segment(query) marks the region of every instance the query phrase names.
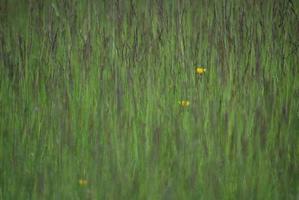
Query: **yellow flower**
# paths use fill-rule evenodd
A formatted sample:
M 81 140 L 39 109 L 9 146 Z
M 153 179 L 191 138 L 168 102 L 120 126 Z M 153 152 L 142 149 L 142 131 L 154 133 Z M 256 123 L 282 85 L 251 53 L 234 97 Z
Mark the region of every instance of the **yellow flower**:
M 206 72 L 206 68 L 202 67 L 196 67 L 195 71 L 196 71 L 197 74 L 201 75 L 205 73 Z
M 86 179 L 79 179 L 79 185 L 82 186 L 86 186 L 88 182 Z
M 179 101 L 179 104 L 183 107 L 188 107 L 190 104 L 191 103 L 187 100 L 186 100 Z

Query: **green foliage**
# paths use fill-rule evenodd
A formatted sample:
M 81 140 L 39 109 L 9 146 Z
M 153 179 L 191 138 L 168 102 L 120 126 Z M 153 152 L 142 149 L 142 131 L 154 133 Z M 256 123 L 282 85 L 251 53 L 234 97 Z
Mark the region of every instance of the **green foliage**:
M 2 0 L 0 6 L 0 199 L 204 199 L 299 199 L 299 159 L 299 61 L 298 52 L 299 42 L 298 4 L 291 0 L 265 1 L 216 0 L 184 1 L 133 1 L 26 0 Z M 208 70 L 202 75 L 196 74 L 194 68 L 202 65 Z M 182 100 L 190 101 L 190 105 L 182 107 L 177 103 Z M 87 185 L 80 185 L 79 180 L 87 180 Z

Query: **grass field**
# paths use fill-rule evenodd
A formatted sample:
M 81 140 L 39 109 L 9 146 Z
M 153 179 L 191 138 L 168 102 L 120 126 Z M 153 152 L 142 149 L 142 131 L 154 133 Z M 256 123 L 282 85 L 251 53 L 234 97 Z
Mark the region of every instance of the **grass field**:
M 299 200 L 299 1 L 293 0 L 185 0 L 149 0 L 131 1 L 109 0 L 104 1 L 88 0 L 0 0 L 0 200 L 81 199 L 142 199 L 155 200 L 212 199 L 227 200 L 236 199 L 281 200 Z M 205 74 L 196 74 L 195 67 L 205 67 Z

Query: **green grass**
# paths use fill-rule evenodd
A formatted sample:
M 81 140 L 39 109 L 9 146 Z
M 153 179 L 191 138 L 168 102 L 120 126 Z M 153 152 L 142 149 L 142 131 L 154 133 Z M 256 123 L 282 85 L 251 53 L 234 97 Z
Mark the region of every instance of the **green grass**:
M 299 3 L 291 0 L 266 1 L 262 0 L 248 1 L 235 0 L 167 1 L 128 1 L 30 0 L 0 0 L 0 199 L 147 199 L 151 200 L 162 199 L 253 199 L 270 200 L 299 199 L 299 58 L 298 54 L 299 40 Z M 194 67 L 204 65 L 208 69 L 203 76 L 196 76 Z M 177 103 L 181 100 L 190 100 L 190 106 L 183 108 Z M 79 186 L 80 178 L 88 181 L 87 186 Z

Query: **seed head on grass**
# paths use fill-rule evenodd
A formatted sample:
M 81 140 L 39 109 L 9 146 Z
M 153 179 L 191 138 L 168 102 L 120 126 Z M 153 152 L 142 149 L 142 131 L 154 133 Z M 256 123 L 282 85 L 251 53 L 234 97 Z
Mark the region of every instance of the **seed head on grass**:
M 191 103 L 187 100 L 183 100 L 179 101 L 179 104 L 183 107 L 188 107 L 190 104 Z
M 196 74 L 202 75 L 206 72 L 206 68 L 204 67 L 196 67 L 195 70 Z
M 79 185 L 83 187 L 87 185 L 88 181 L 85 179 L 79 179 Z

